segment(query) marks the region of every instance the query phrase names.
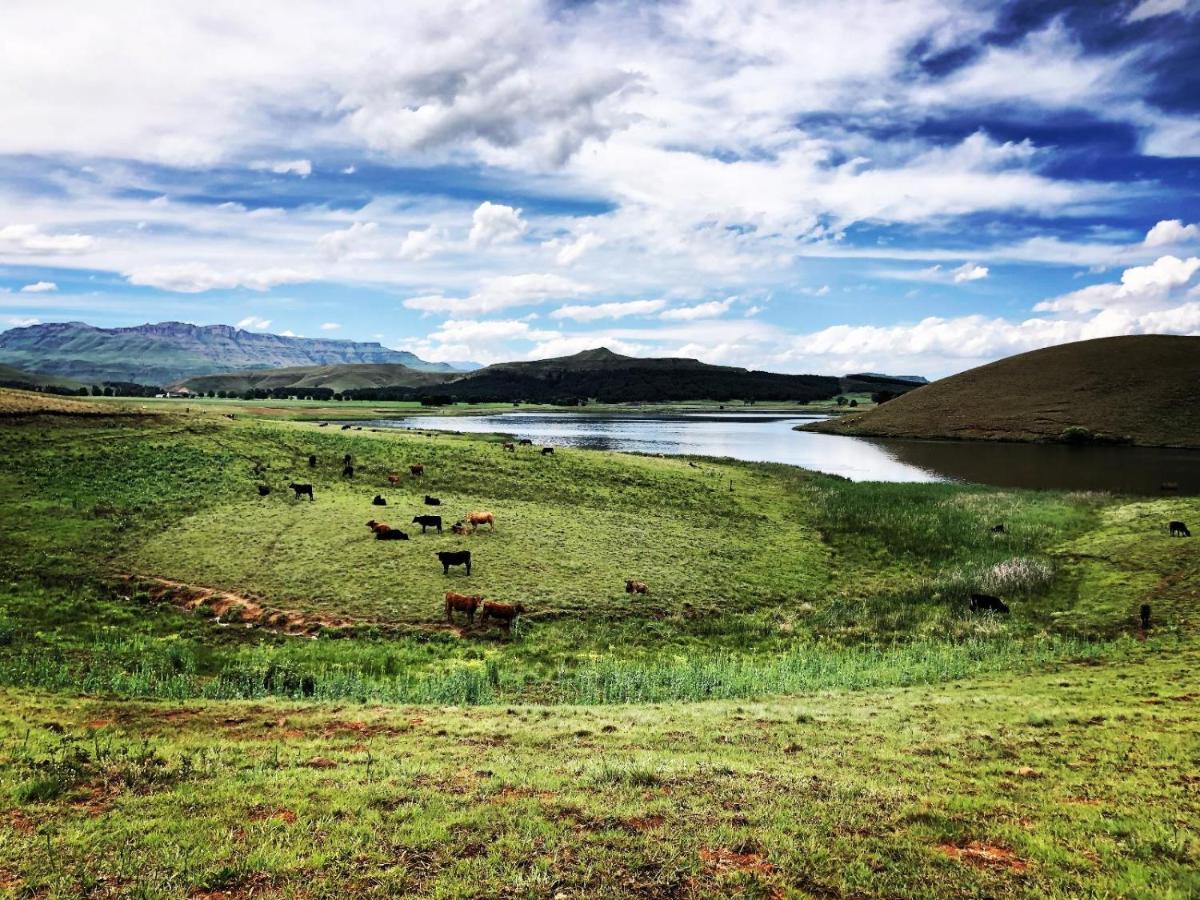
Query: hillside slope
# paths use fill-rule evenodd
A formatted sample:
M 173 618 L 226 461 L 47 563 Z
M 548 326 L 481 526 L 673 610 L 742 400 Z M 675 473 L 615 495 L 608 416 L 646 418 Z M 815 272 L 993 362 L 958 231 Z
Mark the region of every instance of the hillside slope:
M 346 390 L 397 386 L 414 387 L 440 384 L 453 376 L 449 373 L 424 372 L 399 364 L 348 364 L 342 365 L 295 367 L 227 373 L 192 377 L 172 386 L 200 392 L 221 391 L 240 393 L 249 390 L 307 389 L 324 388 L 339 392 Z
M 0 362 L 33 371 L 91 382 L 129 381 L 147 384 L 166 384 L 193 376 L 253 369 L 351 364 L 397 364 L 424 371 L 454 372 L 448 364 L 426 362 L 408 352 L 391 350 L 377 343 L 290 337 L 242 330 L 226 325 L 197 326 L 176 321 L 112 329 L 100 328 L 78 322 L 41 324 L 0 332 Z
M 926 438 L 1027 441 L 1062 440 L 1068 428 L 1083 428 L 1095 435 L 1140 445 L 1200 448 L 1200 337 L 1148 335 L 1097 339 L 1052 347 L 1017 355 L 934 382 L 869 411 L 808 426 L 808 430 L 851 435 Z
M 0 363 L 0 386 L 24 388 L 29 387 L 50 387 L 66 389 L 78 389 L 84 387 L 82 383 L 71 379 L 28 371 Z

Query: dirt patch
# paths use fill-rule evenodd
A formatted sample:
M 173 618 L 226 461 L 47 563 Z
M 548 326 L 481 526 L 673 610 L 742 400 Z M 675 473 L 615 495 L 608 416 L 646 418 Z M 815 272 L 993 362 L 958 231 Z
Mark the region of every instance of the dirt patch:
M 708 870 L 714 874 L 722 874 L 732 872 L 742 872 L 763 875 L 769 875 L 776 871 L 775 867 L 767 861 L 763 854 L 754 851 L 743 852 L 735 849 L 717 848 L 703 848 L 699 851 L 700 859 Z
M 1020 858 L 1009 849 L 976 841 L 972 841 L 964 846 L 959 846 L 947 843 L 938 845 L 935 849 L 944 855 L 962 862 L 986 868 L 1003 870 L 1013 872 L 1024 872 L 1029 866 L 1028 862 Z
M 652 815 L 634 817 L 628 820 L 626 824 L 629 829 L 636 832 L 642 832 L 654 829 L 660 827 L 665 824 L 666 818 L 661 815 L 654 814 Z
M 318 756 L 314 756 L 305 763 L 307 767 L 319 769 L 328 769 L 337 767 L 337 762 L 327 757 Z

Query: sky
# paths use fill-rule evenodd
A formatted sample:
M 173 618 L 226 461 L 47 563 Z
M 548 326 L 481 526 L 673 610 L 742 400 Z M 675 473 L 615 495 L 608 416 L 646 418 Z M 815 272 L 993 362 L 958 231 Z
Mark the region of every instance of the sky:
M 490 362 L 564 355 L 600 345 L 635 356 L 680 356 L 774 371 L 838 374 L 861 370 L 937 377 L 1018 352 L 1089 337 L 1141 333 L 1200 334 L 1200 0 L 1017 0 L 832 0 L 732 2 L 324 2 L 4 0 L 0 15 L 0 329 L 70 319 L 107 327 L 175 320 L 297 335 L 375 341 L 434 360 Z

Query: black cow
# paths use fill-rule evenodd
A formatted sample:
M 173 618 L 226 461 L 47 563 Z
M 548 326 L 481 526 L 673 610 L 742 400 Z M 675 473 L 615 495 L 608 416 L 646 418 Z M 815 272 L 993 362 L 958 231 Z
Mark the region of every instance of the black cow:
M 412 523 L 421 525 L 423 535 L 428 527 L 436 527 L 438 534 L 442 533 L 442 519 L 440 516 L 426 515 L 420 515 L 413 518 Z
M 1143 631 L 1150 629 L 1151 619 L 1151 606 L 1148 604 L 1142 604 L 1140 608 L 1140 615 L 1141 627 Z
M 372 505 L 379 506 L 387 506 L 387 501 L 382 496 L 377 494 L 372 501 Z
M 1181 521 L 1171 521 L 1169 524 L 1169 528 L 1170 536 L 1175 537 L 1190 537 L 1191 533 L 1186 524 Z
M 317 465 L 317 459 L 316 455 L 309 455 L 308 460 L 308 464 L 310 468 L 315 468 Z
M 542 455 L 552 455 L 555 451 L 553 447 L 544 447 L 540 450 Z
M 992 611 L 1006 614 L 1010 611 L 1008 606 L 999 598 L 989 595 L 972 593 L 970 596 L 970 609 L 974 612 Z
M 298 499 L 306 494 L 311 501 L 315 500 L 312 484 L 304 484 L 291 482 L 288 487 L 294 491 L 296 499 Z
M 463 551 L 443 551 L 436 553 L 438 560 L 442 563 L 444 571 L 444 575 L 448 575 L 449 567 L 461 565 L 465 566 L 467 576 L 471 575 L 471 553 L 468 549 Z
M 348 424 L 345 424 L 341 426 L 341 430 L 345 431 L 346 430 L 350 430 L 352 426 Z
M 441 505 L 441 499 L 427 495 L 424 498 L 424 504 L 430 506 L 437 506 Z
M 1005 524 L 996 524 L 998 525 L 992 526 L 990 530 L 992 534 L 1007 534 L 1007 530 Z
M 345 477 L 353 478 L 354 474 L 354 469 L 353 465 L 345 464 L 341 474 Z
M 343 466 L 350 466 L 352 463 L 352 454 L 346 453 L 343 458 Z
M 519 445 L 524 446 L 531 446 L 533 442 L 531 439 L 520 439 L 518 442 Z
M 375 539 L 380 541 L 397 540 L 409 540 L 409 536 L 407 533 L 394 529 L 389 528 L 377 530 L 375 534 Z
M 259 496 L 266 496 L 270 494 L 271 490 L 270 486 L 263 484 L 256 485 Z

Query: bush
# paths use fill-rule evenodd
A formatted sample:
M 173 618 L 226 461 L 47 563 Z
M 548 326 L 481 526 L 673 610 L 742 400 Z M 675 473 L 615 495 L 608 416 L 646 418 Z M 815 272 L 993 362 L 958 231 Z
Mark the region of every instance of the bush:
M 1062 433 L 1061 438 L 1063 442 L 1076 445 L 1090 443 L 1093 439 L 1093 435 L 1089 429 L 1079 426 L 1067 427 Z

